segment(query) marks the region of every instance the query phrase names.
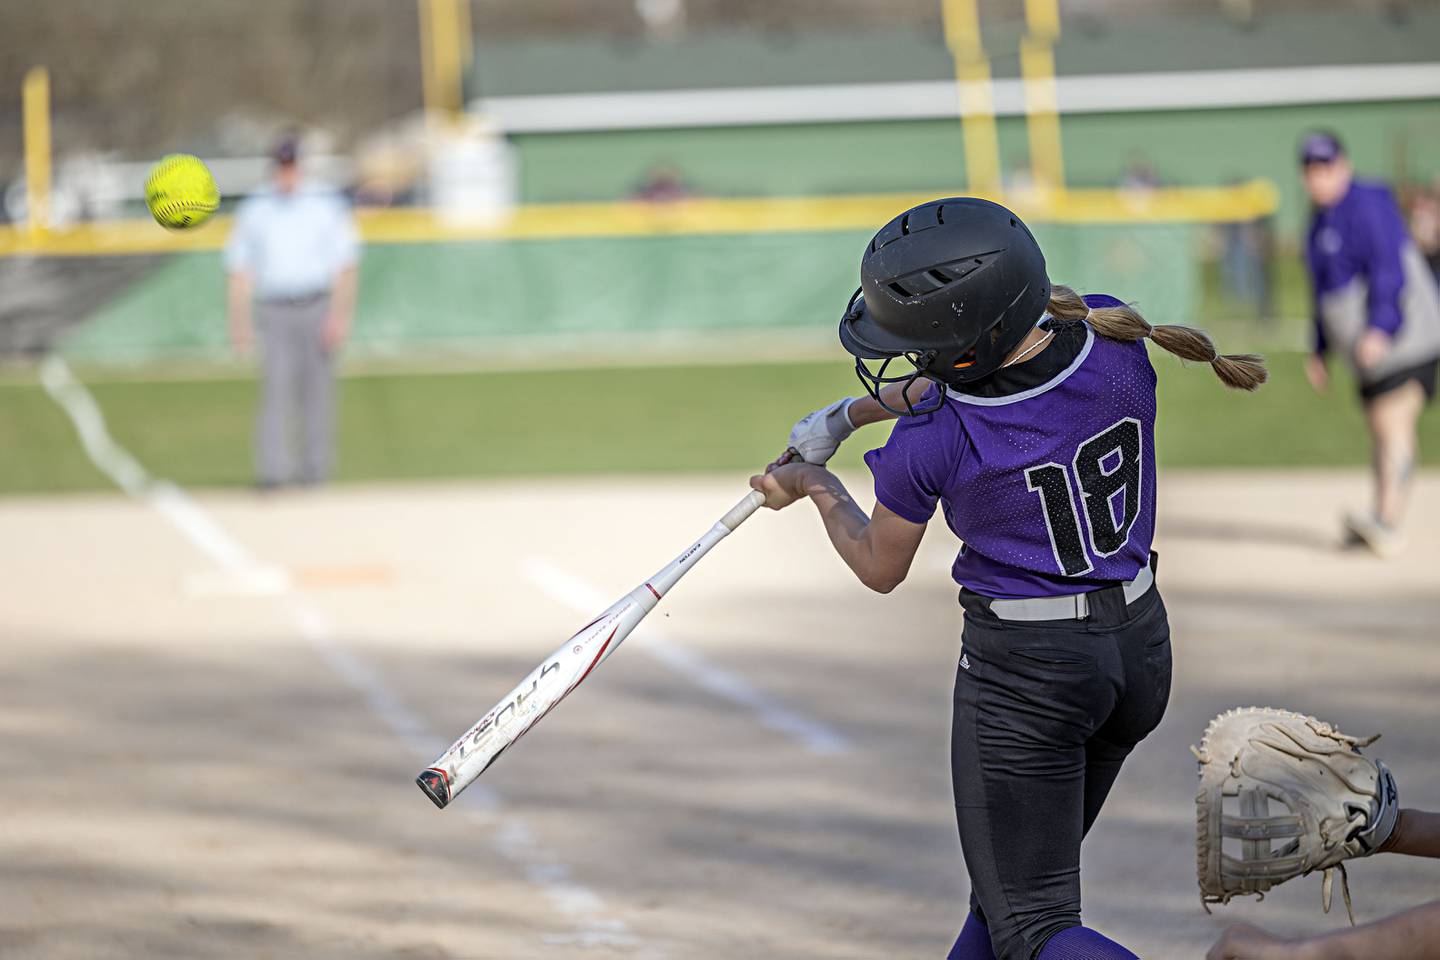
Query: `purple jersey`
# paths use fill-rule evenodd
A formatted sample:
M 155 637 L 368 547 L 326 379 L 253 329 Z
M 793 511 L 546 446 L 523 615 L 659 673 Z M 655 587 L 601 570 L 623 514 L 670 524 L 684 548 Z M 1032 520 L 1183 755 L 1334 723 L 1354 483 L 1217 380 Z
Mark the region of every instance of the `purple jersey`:
M 1156 377 L 1143 342 L 1122 342 L 1100 337 L 1087 327 L 1085 343 L 1069 366 L 1043 384 L 1013 395 L 988 397 L 951 393 L 941 408 L 932 414 L 899 419 L 885 447 L 866 453 L 879 503 L 914 523 L 927 523 L 939 502 L 949 527 L 964 542 L 951 570 L 957 583 L 983 595 L 1003 599 L 1070 594 L 1094 589 L 1107 582 L 1133 579 L 1148 560 L 1154 525 L 1155 470 L 1153 437 Z M 1118 304 L 1111 297 L 1086 297 L 1091 306 Z

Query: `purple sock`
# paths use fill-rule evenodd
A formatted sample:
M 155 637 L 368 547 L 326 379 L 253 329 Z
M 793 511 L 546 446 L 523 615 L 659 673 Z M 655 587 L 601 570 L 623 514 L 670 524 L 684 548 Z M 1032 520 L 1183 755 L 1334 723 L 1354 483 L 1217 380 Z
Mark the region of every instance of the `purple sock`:
M 958 937 L 947 956 L 946 960 L 996 960 L 988 928 L 975 913 L 970 912 Z
M 1083 926 L 1077 926 L 1064 929 L 1050 938 L 1036 960 L 1139 960 L 1136 954 L 1095 931 Z

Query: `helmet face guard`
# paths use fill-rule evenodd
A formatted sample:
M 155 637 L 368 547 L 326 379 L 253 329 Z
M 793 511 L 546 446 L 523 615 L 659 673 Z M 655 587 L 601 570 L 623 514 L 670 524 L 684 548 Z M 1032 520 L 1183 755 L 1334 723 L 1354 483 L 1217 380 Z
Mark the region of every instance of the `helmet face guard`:
M 857 371 L 868 392 L 890 412 L 905 416 L 934 411 L 943 403 L 945 389 L 983 380 L 996 372 L 1043 315 L 1051 293 L 1043 255 L 1027 227 L 1005 207 L 975 198 L 954 198 L 924 203 L 895 218 L 875 235 L 861 260 L 861 288 L 852 298 L 840 325 L 841 344 L 857 359 Z M 902 411 L 877 396 L 884 386 L 905 382 L 907 388 L 922 376 L 935 382 L 939 396 L 934 405 L 916 411 L 907 394 Z M 889 375 L 889 362 L 903 357 L 916 369 L 913 374 Z M 871 369 L 866 361 L 880 361 L 880 367 Z
M 841 324 L 841 338 L 846 347 L 855 357 L 856 374 L 869 395 L 887 411 L 897 416 L 919 416 L 935 412 L 943 405 L 947 390 L 946 383 L 933 377 L 926 372 L 935 359 L 937 351 L 892 351 L 860 341 L 852 325 L 864 314 L 863 292 L 858 289 L 852 297 Z M 910 388 L 921 379 L 931 380 L 935 390 L 933 401 L 918 409 L 910 399 Z M 901 394 L 903 408 L 894 407 L 883 398 L 882 391 L 886 386 L 903 382 Z M 890 375 L 890 365 L 898 360 L 903 360 L 911 364 L 911 371 Z
M 943 382 L 931 380 L 935 394 L 928 403 L 918 407 L 910 401 L 910 387 L 920 379 L 930 379 L 919 368 L 921 362 L 911 355 L 905 355 L 905 359 L 917 368 L 911 373 L 887 376 L 888 367 L 899 357 L 887 358 L 879 362 L 879 366 L 873 369 L 869 368 L 865 359 L 857 357 L 855 361 L 856 372 L 868 394 L 887 411 L 897 416 L 920 416 L 934 413 L 943 405 L 948 389 Z M 903 408 L 897 408 L 886 401 L 881 392 L 884 387 L 895 383 L 905 383 L 902 393 Z

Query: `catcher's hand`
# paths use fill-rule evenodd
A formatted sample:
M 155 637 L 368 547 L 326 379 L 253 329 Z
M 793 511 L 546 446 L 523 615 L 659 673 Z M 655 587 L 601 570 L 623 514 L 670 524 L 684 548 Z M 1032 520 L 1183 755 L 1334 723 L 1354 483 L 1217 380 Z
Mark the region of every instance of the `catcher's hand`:
M 1314 718 L 1279 709 L 1255 707 L 1231 710 L 1212 720 L 1198 749 L 1191 747 L 1200 764 L 1200 788 L 1197 794 L 1197 865 L 1202 904 L 1225 903 L 1236 895 L 1259 894 L 1290 878 L 1324 870 L 1323 907 L 1329 911 L 1334 871 L 1339 868 L 1347 911 L 1354 922 L 1343 861 L 1375 853 L 1393 831 L 1399 810 L 1396 783 L 1384 764 L 1361 756 L 1359 750 L 1379 738 L 1353 738 Z
M 1240 923 L 1230 926 L 1206 954 L 1205 960 L 1294 960 L 1299 949 L 1290 942 L 1249 924 Z
M 856 428 L 849 419 L 848 411 L 855 398 L 845 398 L 807 415 L 799 420 L 790 431 L 788 445 L 807 463 L 824 466 L 837 450 L 839 445 L 853 433 Z

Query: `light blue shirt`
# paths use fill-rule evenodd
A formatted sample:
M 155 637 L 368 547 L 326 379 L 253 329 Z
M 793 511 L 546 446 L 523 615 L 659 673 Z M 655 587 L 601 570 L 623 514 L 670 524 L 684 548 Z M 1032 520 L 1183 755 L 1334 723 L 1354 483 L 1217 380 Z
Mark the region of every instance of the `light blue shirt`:
M 338 273 L 358 263 L 359 239 L 350 207 L 343 197 L 331 190 L 303 186 L 293 194 L 280 194 L 271 187 L 251 195 L 239 204 L 225 251 L 225 265 L 228 272 L 243 272 L 251 275 L 257 299 L 299 297 L 330 290 Z

